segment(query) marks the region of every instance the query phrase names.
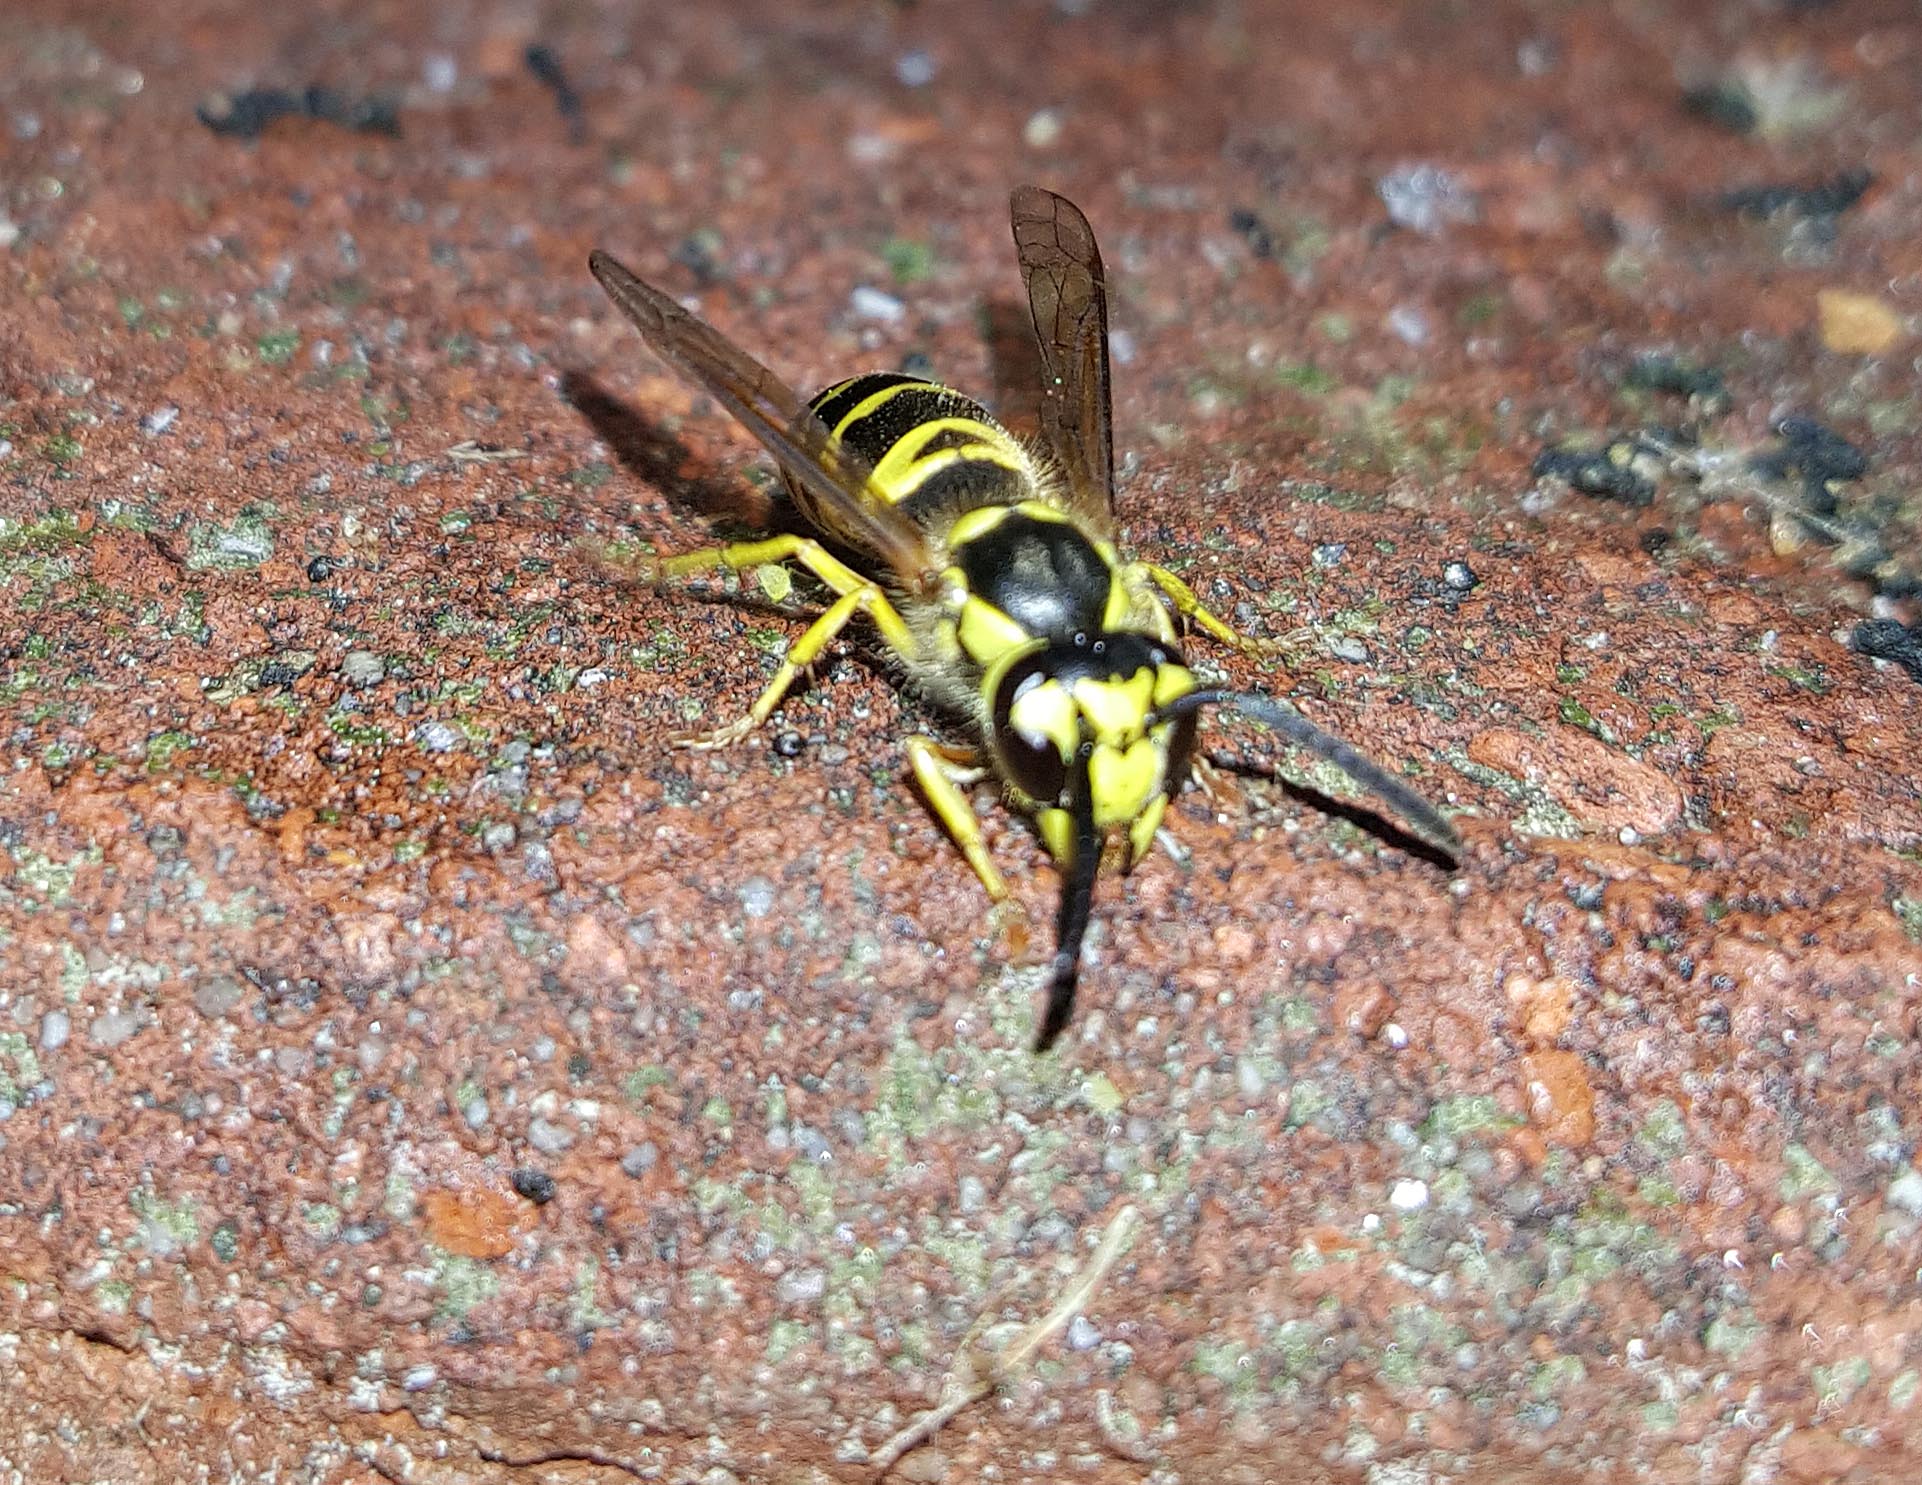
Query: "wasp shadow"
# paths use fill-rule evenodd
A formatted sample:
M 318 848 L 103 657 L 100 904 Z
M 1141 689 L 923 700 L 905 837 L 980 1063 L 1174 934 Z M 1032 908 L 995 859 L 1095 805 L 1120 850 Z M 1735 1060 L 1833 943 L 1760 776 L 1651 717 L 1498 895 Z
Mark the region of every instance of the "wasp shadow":
M 1447 872 L 1453 872 L 1460 863 L 1448 853 L 1363 801 L 1334 797 L 1283 776 L 1272 763 L 1232 753 L 1213 751 L 1206 754 L 1208 762 L 1218 769 L 1237 778 L 1257 781 L 1276 787 L 1283 795 L 1326 816 L 1347 822 L 1382 843 Z
M 699 515 L 719 532 L 731 527 L 756 534 L 803 530 L 789 502 L 774 488 L 763 488 L 694 451 L 664 420 L 650 415 L 617 397 L 592 375 L 570 370 L 562 376 L 561 394 L 606 445 L 621 468 L 649 488 L 659 492 L 670 504 Z
M 620 467 L 674 506 L 700 517 L 704 528 L 687 548 L 780 534 L 812 536 L 855 570 L 866 571 L 873 564 L 808 523 L 778 484 L 763 488 L 694 451 L 662 419 L 650 416 L 615 396 L 597 378 L 572 370 L 562 375 L 561 394 L 609 448 Z M 819 605 L 774 601 L 753 591 L 751 584 L 735 592 L 694 584 L 675 588 L 695 601 L 804 624 L 818 616 Z M 900 668 L 886 652 L 857 639 L 846 648 L 850 658 L 883 679 L 894 682 Z M 611 570 L 616 579 L 631 579 L 632 574 Z

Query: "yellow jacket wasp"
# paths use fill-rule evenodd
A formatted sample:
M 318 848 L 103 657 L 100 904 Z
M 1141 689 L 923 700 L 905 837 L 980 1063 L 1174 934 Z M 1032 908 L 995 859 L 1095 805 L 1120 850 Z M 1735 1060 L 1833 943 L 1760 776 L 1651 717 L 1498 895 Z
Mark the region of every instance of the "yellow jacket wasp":
M 1271 696 L 1202 687 L 1176 648 L 1177 618 L 1234 647 L 1261 649 L 1210 612 L 1174 572 L 1123 555 L 1116 544 L 1106 294 L 1101 258 L 1087 218 L 1068 200 L 1033 185 L 1012 192 L 1010 217 L 1041 356 L 1043 446 L 1030 448 L 967 396 L 920 377 L 877 371 L 835 383 L 806 402 L 751 356 L 600 250 L 590 255 L 590 271 L 655 352 L 721 403 L 774 455 L 796 509 L 814 529 L 856 558 L 851 566 L 810 536 L 788 535 L 694 552 L 659 563 L 659 577 L 798 562 L 837 596 L 799 639 L 746 716 L 690 744 L 726 746 L 766 721 L 793 683 L 857 613 L 864 614 L 917 685 L 970 723 L 979 747 L 952 747 L 918 735 L 905 744 L 910 765 L 930 804 L 996 902 L 1009 894 L 963 789 L 992 773 L 1012 803 L 1034 818 L 1043 841 L 1066 873 L 1046 1007 L 1036 1050 L 1049 1048 L 1069 1019 L 1097 873 L 1106 857 L 1129 870 L 1147 849 L 1190 768 L 1199 711 L 1227 706 L 1325 759 L 1392 808 L 1423 841 L 1459 861 L 1460 839 L 1434 806 L 1385 770 Z

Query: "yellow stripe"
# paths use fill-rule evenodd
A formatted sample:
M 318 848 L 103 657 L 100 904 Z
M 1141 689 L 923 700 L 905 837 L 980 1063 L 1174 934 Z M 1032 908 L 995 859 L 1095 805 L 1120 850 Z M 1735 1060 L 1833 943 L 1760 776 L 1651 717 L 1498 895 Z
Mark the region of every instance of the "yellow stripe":
M 893 443 L 875 467 L 873 483 L 891 503 L 904 500 L 938 470 L 966 459 L 990 462 L 1018 474 L 1029 473 L 1024 453 L 995 429 L 975 419 L 960 417 L 935 418 L 915 426 Z M 921 451 L 932 441 L 947 433 L 959 433 L 973 440 L 959 446 L 926 454 Z
M 905 392 L 923 393 L 932 390 L 940 390 L 924 383 L 914 382 L 886 387 L 861 400 L 831 430 L 837 438 L 841 438 L 852 424 L 870 415 L 895 396 Z

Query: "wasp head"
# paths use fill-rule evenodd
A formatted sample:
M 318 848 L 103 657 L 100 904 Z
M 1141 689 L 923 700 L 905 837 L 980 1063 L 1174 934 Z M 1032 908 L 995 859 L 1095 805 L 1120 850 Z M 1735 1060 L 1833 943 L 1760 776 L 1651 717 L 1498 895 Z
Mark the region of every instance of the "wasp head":
M 1042 642 L 1011 653 L 988 680 L 993 699 L 989 737 L 998 772 L 1034 814 L 1043 839 L 1066 872 L 1049 1005 L 1038 1046 L 1050 1045 L 1067 1020 L 1096 877 L 1109 841 L 1123 853 L 1123 868 L 1137 861 L 1152 841 L 1169 801 L 1185 779 L 1195 739 L 1196 712 L 1163 710 L 1196 688 L 1196 680 L 1172 647 L 1135 632 L 1078 633 L 1072 641 Z

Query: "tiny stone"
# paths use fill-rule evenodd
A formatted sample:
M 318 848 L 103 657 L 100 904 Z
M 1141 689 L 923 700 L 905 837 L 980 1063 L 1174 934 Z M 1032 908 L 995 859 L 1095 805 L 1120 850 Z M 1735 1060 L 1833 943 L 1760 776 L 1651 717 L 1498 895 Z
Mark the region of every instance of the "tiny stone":
M 172 427 L 180 412 L 179 407 L 170 405 L 159 408 L 144 415 L 141 420 L 141 429 L 150 436 L 159 436 Z
M 65 1045 L 69 1039 L 71 1031 L 71 1018 L 67 1012 L 60 1010 L 47 1012 L 42 1018 L 40 1030 L 40 1045 L 43 1050 L 55 1050 Z
M 343 659 L 341 666 L 341 676 L 349 685 L 360 687 L 376 685 L 385 678 L 386 670 L 384 658 L 370 651 L 357 649 L 349 652 Z
M 826 1273 L 818 1268 L 808 1268 L 784 1274 L 777 1282 L 777 1296 L 783 1303 L 794 1304 L 810 1303 L 819 1300 L 826 1291 Z
M 443 722 L 436 721 L 423 724 L 416 729 L 415 736 L 420 745 L 428 751 L 436 753 L 449 752 L 460 745 L 460 735 L 454 728 Z
M 322 554 L 312 558 L 305 569 L 309 582 L 317 584 L 327 581 L 333 574 L 337 565 L 332 557 Z
M 625 1152 L 620 1162 L 620 1168 L 626 1176 L 638 1179 L 654 1167 L 658 1159 L 658 1148 L 651 1140 Z
M 1098 1329 L 1083 1315 L 1077 1314 L 1071 1322 L 1066 1335 L 1066 1341 L 1070 1350 L 1079 1351 L 1089 1350 L 1099 1344 L 1102 1337 Z
M 959 1209 L 964 1214 L 978 1212 L 985 1206 L 987 1198 L 987 1188 L 985 1183 L 979 1176 L 965 1175 L 960 1178 L 958 1185 Z
M 776 900 L 776 885 L 764 877 L 758 875 L 748 879 L 738 890 L 743 912 L 750 918 L 757 919 L 766 917 L 773 910 Z
M 914 88 L 925 86 L 933 80 L 938 70 L 934 60 L 929 53 L 921 49 L 914 49 L 903 54 L 897 59 L 894 70 L 898 81 L 904 86 Z
M 904 318 L 906 310 L 902 300 L 872 286 L 862 285 L 854 289 L 850 297 L 850 306 L 857 317 L 894 323 Z
M 1358 664 L 1366 663 L 1370 658 L 1370 653 L 1364 642 L 1352 635 L 1339 635 L 1330 638 L 1325 642 L 1327 650 L 1336 658 L 1349 663 Z
M 1887 1200 L 1890 1205 L 1912 1217 L 1922 1217 L 1922 1173 L 1910 1168 L 1892 1180 L 1887 1190 Z
M 1045 149 L 1056 143 L 1061 136 L 1063 125 L 1060 111 L 1050 108 L 1044 108 L 1030 116 L 1023 129 L 1023 144 L 1032 149 Z
M 1448 587 L 1457 591 L 1467 592 L 1479 585 L 1480 580 L 1477 574 L 1464 562 L 1457 560 L 1446 564 L 1443 570 L 1443 580 Z
M 1450 224 L 1472 222 L 1479 217 L 1479 208 L 1473 193 L 1453 173 L 1430 164 L 1416 164 L 1393 170 L 1378 181 L 1377 191 L 1393 223 L 1426 234 L 1438 233 Z
M 242 990 L 238 981 L 231 977 L 222 975 L 203 981 L 197 985 L 194 994 L 194 1003 L 200 1014 L 208 1019 L 217 1019 L 238 1004 L 242 997 Z
M 402 1384 L 404 1391 L 415 1392 L 425 1390 L 437 1380 L 437 1368 L 428 1364 L 421 1364 L 410 1368 L 403 1374 Z
M 1345 560 L 1348 551 L 1346 543 L 1327 543 L 1318 545 L 1312 550 L 1311 558 L 1315 565 L 1324 569 L 1336 567 Z
M 543 1154 L 558 1155 L 571 1146 L 575 1137 L 564 1127 L 552 1121 L 542 1118 L 536 1118 L 529 1123 L 528 1134 L 529 1143 Z
M 1418 1210 L 1427 1205 L 1429 1198 L 1429 1189 L 1426 1182 L 1414 1179 L 1397 1180 L 1388 1197 L 1390 1205 L 1399 1211 L 1411 1211 Z
M 487 1124 L 490 1112 L 487 1100 L 481 1096 L 475 1096 L 464 1104 L 461 1111 L 463 1119 L 470 1129 L 480 1129 Z
M 135 1012 L 115 1011 L 105 1013 L 93 1019 L 89 1028 L 89 1042 L 95 1046 L 106 1048 L 116 1047 L 135 1035 L 142 1027 L 141 1017 Z
M 1390 333 L 1407 345 L 1418 347 L 1428 342 L 1433 332 L 1426 312 L 1414 306 L 1400 305 L 1391 309 L 1386 318 L 1386 324 Z
M 557 1184 L 554 1178 L 544 1171 L 531 1167 L 519 1167 L 512 1173 L 512 1185 L 517 1194 L 538 1206 L 547 1204 L 556 1194 Z

